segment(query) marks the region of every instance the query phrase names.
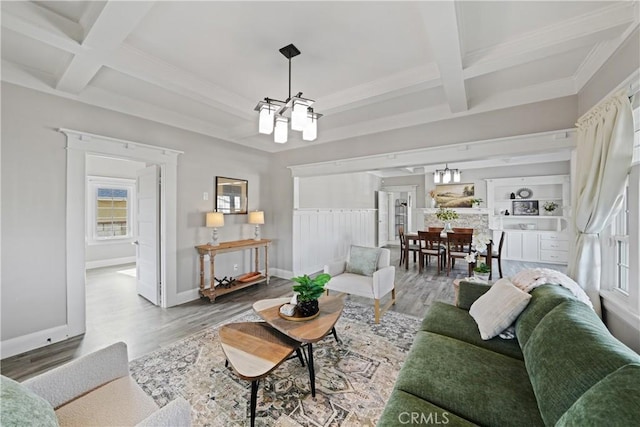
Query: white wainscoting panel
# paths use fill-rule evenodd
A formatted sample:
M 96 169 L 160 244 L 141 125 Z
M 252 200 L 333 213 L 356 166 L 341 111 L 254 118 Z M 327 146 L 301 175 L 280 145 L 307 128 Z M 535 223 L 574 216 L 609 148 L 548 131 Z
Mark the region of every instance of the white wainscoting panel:
M 300 209 L 293 212 L 293 267 L 295 275 L 315 273 L 322 270 L 325 264 L 332 261 L 346 258 L 350 246 L 355 245 L 375 247 L 376 237 L 376 223 L 377 213 L 376 209 Z

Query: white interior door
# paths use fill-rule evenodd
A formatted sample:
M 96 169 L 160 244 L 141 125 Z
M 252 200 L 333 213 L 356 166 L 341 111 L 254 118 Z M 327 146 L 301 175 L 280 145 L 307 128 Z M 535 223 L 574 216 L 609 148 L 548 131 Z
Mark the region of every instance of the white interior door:
M 377 191 L 378 226 L 378 240 L 377 244 L 379 248 L 387 244 L 389 234 L 388 236 L 389 222 L 389 201 L 388 203 L 389 196 L 387 192 L 383 191 Z
M 136 221 L 138 237 L 136 241 L 137 293 L 154 304 L 159 306 L 160 286 L 159 279 L 160 241 L 159 228 L 160 214 L 160 170 L 158 166 L 153 165 L 137 171 Z

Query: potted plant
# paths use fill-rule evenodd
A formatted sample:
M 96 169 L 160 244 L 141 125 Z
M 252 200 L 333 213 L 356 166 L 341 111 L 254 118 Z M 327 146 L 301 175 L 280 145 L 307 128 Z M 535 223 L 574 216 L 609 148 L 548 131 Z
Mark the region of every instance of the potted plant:
M 466 256 L 465 259 L 468 263 L 475 264 L 473 268 L 474 276 L 475 277 L 484 281 L 489 281 L 489 276 L 491 271 L 489 266 L 485 262 L 476 263 L 477 252 L 472 252 Z
M 452 232 L 451 221 L 459 218 L 458 213 L 451 209 L 448 209 L 441 206 L 435 215 L 440 220 L 444 222 L 444 232 Z
M 474 199 L 471 200 L 472 206 L 473 207 L 478 207 L 481 205 L 479 204 L 483 202 L 483 199 L 480 198 Z
M 553 215 L 553 212 L 558 208 L 558 204 L 556 202 L 550 201 L 548 201 L 544 203 L 543 208 L 546 211 L 548 215 Z
M 297 301 L 296 308 L 302 317 L 311 317 L 319 311 L 318 298 L 321 297 L 324 292 L 324 286 L 331 278 L 330 274 L 322 273 L 313 278 L 306 275 L 291 278 L 291 280 L 299 284 L 293 286 L 293 291 L 297 293 Z

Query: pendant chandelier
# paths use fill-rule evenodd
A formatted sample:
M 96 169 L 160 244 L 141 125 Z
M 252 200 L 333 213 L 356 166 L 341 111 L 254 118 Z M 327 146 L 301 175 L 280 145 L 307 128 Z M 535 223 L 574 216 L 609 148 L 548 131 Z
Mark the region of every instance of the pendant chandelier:
M 461 171 L 458 169 L 449 169 L 447 163 L 444 169 L 437 169 L 434 173 L 434 183 L 439 184 L 437 183 L 441 183 L 447 184 L 452 181 L 456 183 L 460 182 L 461 178 Z
M 255 107 L 255 111 L 259 111 L 259 133 L 266 134 L 274 133 L 274 142 L 279 143 L 286 143 L 288 139 L 288 124 L 291 123 L 291 129 L 297 131 L 301 131 L 303 140 L 312 141 L 317 138 L 317 121 L 322 115 L 314 112 L 312 105 L 316 101 L 302 97 L 302 92 L 298 92 L 295 96 L 291 97 L 291 59 L 301 53 L 292 43 L 278 50 L 289 60 L 289 91 L 287 99 L 284 101 L 267 97 Z

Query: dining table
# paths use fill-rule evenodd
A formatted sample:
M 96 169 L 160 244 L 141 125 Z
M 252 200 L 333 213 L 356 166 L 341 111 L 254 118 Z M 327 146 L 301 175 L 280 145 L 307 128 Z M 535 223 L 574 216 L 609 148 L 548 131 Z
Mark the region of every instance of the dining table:
M 411 241 L 415 244 L 419 239 L 418 233 L 419 232 L 415 231 L 405 233 L 404 251 L 405 269 L 408 269 L 409 263 L 409 242 Z M 491 239 L 487 245 L 486 254 L 486 262 L 485 262 L 490 269 L 492 268 L 492 245 L 493 243 Z M 469 277 L 473 276 L 473 270 L 474 264 L 469 262 L 468 267 L 468 271 Z M 446 232 L 442 231 L 440 236 L 446 240 L 449 233 L 454 234 L 454 232 Z

